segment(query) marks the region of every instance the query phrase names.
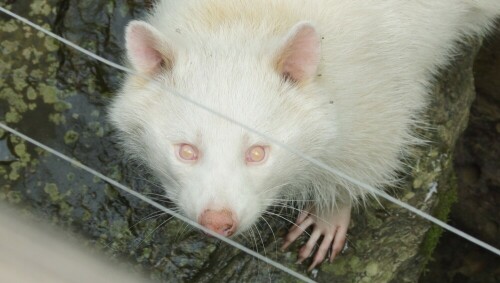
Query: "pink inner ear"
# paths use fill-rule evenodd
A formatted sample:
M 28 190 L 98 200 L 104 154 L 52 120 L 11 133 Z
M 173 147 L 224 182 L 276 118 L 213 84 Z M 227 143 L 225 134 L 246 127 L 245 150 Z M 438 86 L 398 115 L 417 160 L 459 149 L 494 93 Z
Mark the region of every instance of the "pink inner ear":
M 137 21 L 133 21 L 128 27 L 126 33 L 126 41 L 127 55 L 134 68 L 140 72 L 154 72 L 159 69 L 163 60 L 162 55 L 156 48 L 160 43 L 159 37 L 153 27 L 146 23 Z
M 278 67 L 283 76 L 288 77 L 296 81 L 301 81 L 313 77 L 317 70 L 320 59 L 321 47 L 320 39 L 314 27 L 307 23 L 300 23 L 295 26 L 286 42 L 278 63 Z

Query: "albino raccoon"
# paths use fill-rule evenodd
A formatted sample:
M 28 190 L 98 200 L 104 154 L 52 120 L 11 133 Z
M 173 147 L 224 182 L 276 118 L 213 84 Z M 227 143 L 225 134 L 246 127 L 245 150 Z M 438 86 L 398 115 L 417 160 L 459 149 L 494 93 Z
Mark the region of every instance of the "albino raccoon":
M 218 233 L 228 236 L 247 230 L 270 206 L 289 200 L 302 203 L 306 212 L 301 213 L 285 241 L 285 248 L 312 224 L 313 230 L 309 240 L 299 253 L 300 262 L 307 257 L 320 237 L 324 237 L 313 259 L 311 269 L 324 259 L 328 250 L 332 249 L 330 260 L 343 248 L 352 206 L 366 198 L 366 191 L 312 165 L 293 154 L 253 133 L 213 115 L 168 93 L 168 88 L 272 137 L 361 181 L 379 188 L 394 182 L 396 172 L 402 169 L 401 155 L 419 140 L 412 135 L 412 130 L 421 120 L 420 115 L 427 103 L 427 89 L 434 73 L 447 62 L 457 40 L 466 35 L 484 33 L 492 26 L 494 17 L 500 13 L 500 1 L 440 0 L 417 1 L 289 0 L 164 0 L 158 2 L 152 14 L 144 21 L 133 21 L 126 28 L 126 47 L 129 63 L 140 75 L 129 75 L 110 108 L 110 119 L 120 131 L 127 150 L 150 166 L 164 185 L 166 194 L 186 215 Z

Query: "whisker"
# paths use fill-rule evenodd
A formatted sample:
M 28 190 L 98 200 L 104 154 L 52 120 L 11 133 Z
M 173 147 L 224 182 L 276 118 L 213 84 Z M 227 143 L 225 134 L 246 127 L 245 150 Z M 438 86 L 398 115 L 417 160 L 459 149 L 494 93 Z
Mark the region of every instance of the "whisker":
M 260 195 L 276 189 L 290 184 L 291 183 L 286 182 L 288 183 L 284 183 L 279 185 L 274 186 L 270 188 L 265 189 L 259 192 L 257 195 L 260 196 Z
M 262 245 L 264 256 L 268 257 L 267 256 L 266 249 L 264 242 L 264 241 L 257 225 L 257 223 L 254 224 L 254 225 L 258 234 Z M 271 279 L 270 277 L 270 273 L 269 268 L 266 264 L 265 267 L 266 268 L 267 266 L 268 276 L 269 274 L 269 279 Z M 259 265 L 259 263 L 261 262 L 257 261 L 257 265 Z
M 157 211 L 153 212 L 144 217 L 134 224 L 127 228 L 130 230 L 133 228 L 137 225 L 144 221 L 156 218 L 166 214 L 165 212 L 161 211 Z M 111 251 L 113 252 L 117 251 L 109 246 L 113 244 L 113 240 L 111 240 L 102 248 L 105 249 L 111 248 Z
M 176 242 L 180 241 L 180 240 L 184 235 L 190 231 L 190 226 L 187 224 L 183 224 L 182 227 L 183 225 L 182 229 L 178 230 L 176 237 Z
M 253 228 L 255 224 L 251 226 L 249 231 L 252 233 L 250 234 L 252 239 L 253 239 L 254 246 L 256 251 L 259 253 L 258 245 L 256 239 L 253 229 Z M 255 262 L 257 263 L 257 275 L 258 277 L 260 273 L 259 264 L 260 263 L 259 261 Z M 253 259 L 252 261 L 254 261 Z
M 276 204 L 271 206 L 272 207 L 282 207 L 287 208 L 292 210 L 297 211 L 300 213 L 304 212 L 308 212 L 309 215 L 313 216 L 317 219 L 325 223 L 326 224 L 330 224 L 330 222 L 321 217 L 320 217 L 316 214 L 311 213 L 310 211 L 306 210 L 299 209 L 289 205 L 282 205 Z
M 156 199 L 164 199 L 166 201 L 170 200 L 169 199 L 166 195 L 162 194 L 155 193 L 151 192 L 144 192 L 143 194 L 151 197 L 152 196 L 156 197 Z
M 275 234 L 271 226 L 267 220 L 265 219 L 264 215 L 261 215 L 260 218 L 262 218 L 265 223 L 266 223 L 270 230 L 274 239 L 275 253 L 276 259 L 278 255 L 277 245 L 276 242 L 277 244 L 277 238 L 276 240 Z
M 173 216 L 171 216 L 168 218 L 159 225 L 151 232 L 142 238 L 140 242 L 139 242 L 135 248 L 139 248 L 139 247 L 142 243 L 143 242 L 148 238 L 154 234 L 155 232 L 156 231 L 162 226 L 173 218 Z
M 310 235 L 307 231 L 303 229 L 298 225 L 294 222 L 278 214 L 270 212 L 271 211 L 265 211 L 262 213 L 267 214 L 273 216 L 275 216 L 286 221 L 287 222 L 291 223 L 292 225 L 296 226 L 301 229 L 303 230 L 303 232 L 310 236 Z
M 166 213 L 162 211 L 156 211 L 144 217 L 137 222 L 128 228 L 131 229 L 142 222 L 148 220 L 153 219 L 159 217 L 163 215 L 166 215 Z

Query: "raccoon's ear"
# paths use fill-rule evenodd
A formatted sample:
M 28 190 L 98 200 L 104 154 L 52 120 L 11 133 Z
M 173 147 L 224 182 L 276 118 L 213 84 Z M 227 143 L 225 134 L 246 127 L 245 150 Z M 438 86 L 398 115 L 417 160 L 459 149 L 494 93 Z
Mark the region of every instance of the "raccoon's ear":
M 127 56 L 134 69 L 141 73 L 149 74 L 153 74 L 157 72 L 162 68 L 170 69 L 173 67 L 174 59 L 174 54 L 173 50 L 163 38 L 162 34 L 155 28 L 146 22 L 140 21 L 131 21 L 127 26 L 125 34 Z
M 315 76 L 320 61 L 321 49 L 321 40 L 315 28 L 308 22 L 299 22 L 293 27 L 291 29 L 278 51 L 275 63 L 276 69 L 285 79 L 289 79 L 296 82 L 302 82 Z

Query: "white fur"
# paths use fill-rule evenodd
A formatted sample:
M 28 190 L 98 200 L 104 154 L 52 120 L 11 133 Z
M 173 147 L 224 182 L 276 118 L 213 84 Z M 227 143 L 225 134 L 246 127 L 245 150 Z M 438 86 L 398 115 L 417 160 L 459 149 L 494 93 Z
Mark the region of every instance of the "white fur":
M 251 0 L 246 1 L 208 0 L 162 0 L 147 20 L 163 44 L 157 49 L 174 64 L 171 68 L 153 76 L 162 83 L 148 83 L 139 77 L 129 76 L 111 107 L 111 120 L 123 134 L 124 143 L 131 153 L 148 164 L 164 184 L 167 193 L 189 217 L 195 219 L 208 207 L 215 209 L 229 208 L 235 211 L 241 230 L 248 228 L 275 199 L 286 197 L 294 199 L 313 198 L 320 214 L 329 212 L 337 206 L 352 204 L 366 195 L 364 191 L 315 167 L 277 146 L 271 145 L 268 160 L 261 166 L 247 166 L 244 161 L 245 150 L 253 144 L 268 145 L 265 140 L 162 91 L 162 85 L 174 88 L 180 93 L 249 126 L 269 135 L 362 181 L 381 188 L 394 181 L 395 172 L 402 169 L 401 157 L 408 152 L 408 146 L 419 141 L 412 134 L 428 101 L 427 92 L 433 76 L 449 59 L 456 41 L 468 35 L 485 33 L 500 12 L 500 1 L 436 0 L 421 1 L 287 0 Z M 321 38 L 321 58 L 316 77 L 302 84 L 287 83 L 271 65 L 286 37 L 298 22 L 310 22 Z M 176 160 L 173 145 L 184 142 L 196 145 L 200 151 L 200 160 L 195 164 L 186 164 Z

